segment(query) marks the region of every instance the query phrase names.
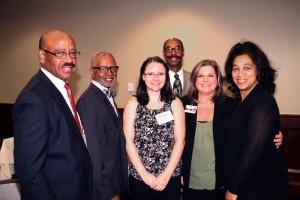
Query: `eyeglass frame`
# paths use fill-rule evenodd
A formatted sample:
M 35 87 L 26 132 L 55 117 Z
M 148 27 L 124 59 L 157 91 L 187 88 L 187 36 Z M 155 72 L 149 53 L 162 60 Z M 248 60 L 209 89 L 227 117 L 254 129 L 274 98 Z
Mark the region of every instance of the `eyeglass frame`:
M 165 52 L 170 53 L 174 50 L 176 53 L 179 53 L 184 51 L 184 48 L 181 46 L 175 46 L 174 48 L 169 46 L 167 47 L 165 47 L 164 50 Z
M 112 67 L 104 66 L 95 66 L 90 68 L 95 69 L 96 69 L 100 71 L 102 74 L 106 74 L 108 71 L 108 70 L 112 71 L 110 72 L 116 74 L 118 71 L 120 67 L 118 66 L 110 66 Z M 103 68 L 106 69 L 104 73 L 103 71 Z M 117 70 L 112 70 L 114 68 Z
M 161 78 L 163 78 L 166 73 L 160 73 L 162 72 L 158 73 L 154 73 L 150 72 L 148 73 L 144 73 L 144 75 L 152 79 L 156 77 Z
M 81 53 L 80 52 L 75 50 L 76 51 L 72 51 L 68 53 L 66 52 L 61 51 L 53 52 L 49 51 L 45 49 L 39 49 L 42 50 L 47 53 L 54 55 L 56 58 L 60 59 L 64 59 L 66 56 L 68 54 L 70 58 L 77 58 L 79 57 Z M 64 53 L 64 56 L 62 57 L 58 57 L 58 55 L 57 57 L 58 53 Z M 76 56 L 71 56 L 72 52 L 74 54 L 75 52 Z

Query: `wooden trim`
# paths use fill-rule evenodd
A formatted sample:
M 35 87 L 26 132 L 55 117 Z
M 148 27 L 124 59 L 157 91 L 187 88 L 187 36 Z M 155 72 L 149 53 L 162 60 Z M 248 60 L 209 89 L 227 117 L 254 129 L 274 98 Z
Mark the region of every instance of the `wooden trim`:
M 284 138 L 284 150 L 283 152 L 286 163 L 288 168 L 289 180 L 289 195 L 291 196 L 300 197 L 300 158 L 299 154 L 300 150 L 300 115 L 281 114 L 281 131 L 283 132 Z

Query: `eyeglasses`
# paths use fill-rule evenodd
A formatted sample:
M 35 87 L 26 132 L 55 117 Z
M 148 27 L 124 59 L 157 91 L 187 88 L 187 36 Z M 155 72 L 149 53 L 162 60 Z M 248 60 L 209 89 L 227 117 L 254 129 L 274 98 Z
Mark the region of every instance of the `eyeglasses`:
M 168 47 L 164 48 L 164 51 L 168 53 L 171 53 L 173 50 L 177 53 L 182 52 L 184 50 L 183 47 L 179 46 L 177 46 L 173 48 L 172 47 Z
M 162 78 L 164 77 L 165 73 L 155 73 L 149 72 L 151 73 L 144 73 L 144 75 L 145 75 L 151 79 L 155 77 Z
M 67 54 L 72 58 L 78 58 L 80 54 L 80 52 L 78 51 L 72 51 L 68 53 L 67 52 L 59 51 L 55 52 L 51 52 L 47 50 L 43 49 L 40 49 L 46 52 L 47 53 L 54 55 L 56 58 L 61 59 L 65 58 Z
M 113 66 L 109 67 L 105 66 L 102 66 L 98 67 L 91 67 L 91 68 L 100 70 L 101 73 L 106 74 L 108 71 L 109 70 L 113 73 L 117 73 L 117 72 L 119 68 L 119 66 Z

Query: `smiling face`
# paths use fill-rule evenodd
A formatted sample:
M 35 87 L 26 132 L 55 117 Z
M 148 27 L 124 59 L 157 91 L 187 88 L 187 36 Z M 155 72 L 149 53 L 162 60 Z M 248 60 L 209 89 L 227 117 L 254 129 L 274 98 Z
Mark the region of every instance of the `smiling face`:
M 90 72 L 92 76 L 92 79 L 96 81 L 106 88 L 110 88 L 114 83 L 116 78 L 117 78 L 117 72 L 112 72 L 109 68 L 106 73 L 100 73 L 102 72 L 98 69 L 94 69 L 92 68 L 91 67 Z M 112 56 L 108 54 L 99 54 L 95 59 L 95 67 L 107 66 L 106 67 L 116 66 L 116 62 L 113 56 Z
M 164 45 L 163 54 L 167 65 L 169 69 L 176 73 L 181 70 L 184 53 L 183 45 L 181 41 L 175 38 L 174 38 L 167 40 Z M 170 49 L 171 49 L 171 51 L 167 50 Z
M 143 76 L 143 80 L 144 80 L 148 91 L 158 92 L 159 91 L 162 89 L 166 81 L 166 70 L 164 66 L 160 63 L 156 62 L 152 62 L 146 66 L 145 71 Z
M 77 60 L 77 58 L 72 58 L 68 55 L 67 55 L 62 59 L 56 58 L 56 56 L 50 53 L 48 53 L 43 50 L 39 49 L 38 52 L 40 62 L 43 68 L 49 72 L 56 77 L 61 79 L 64 80 L 69 80 L 75 71 L 75 68 Z M 64 52 L 68 53 L 74 51 L 76 51 L 76 46 L 74 41 L 67 33 L 60 31 L 53 31 L 46 33 L 43 37 L 43 49 L 55 53 L 60 52 Z
M 251 59 L 247 54 L 245 54 L 235 57 L 235 58 L 233 62 L 232 74 L 232 78 L 237 87 L 239 88 L 242 99 L 244 99 L 251 91 L 256 85 L 258 83 L 257 76 L 258 74 L 256 65 L 255 65 Z
M 213 96 L 215 92 L 216 87 L 218 82 L 215 70 L 214 69 L 212 66 L 203 66 L 199 68 L 198 76 L 195 83 L 197 90 L 198 88 L 199 95 L 209 95 Z

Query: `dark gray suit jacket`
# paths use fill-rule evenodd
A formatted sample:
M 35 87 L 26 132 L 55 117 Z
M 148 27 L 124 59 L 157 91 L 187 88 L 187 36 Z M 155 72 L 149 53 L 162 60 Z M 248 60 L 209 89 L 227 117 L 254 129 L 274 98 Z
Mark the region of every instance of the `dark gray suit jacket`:
M 22 199 L 39 200 L 41 199 L 46 200 L 82 200 L 91 199 L 92 191 L 92 162 L 80 132 L 77 126 L 72 113 L 61 93 L 43 72 L 40 70 L 33 77 L 22 91 L 15 103 L 13 110 L 14 134 L 14 154 L 16 175 L 20 182 L 23 195 Z
M 183 79 L 184 85 L 183 89 L 183 93 L 182 97 L 183 96 L 187 95 L 188 89 L 190 82 L 190 77 L 191 73 L 183 69 Z
M 116 195 L 122 196 L 121 195 L 128 190 L 128 163 L 127 159 L 124 134 L 123 134 L 121 118 L 117 116 L 113 107 L 104 93 L 92 83 L 79 99 L 77 104 L 77 108 L 80 115 L 83 127 L 85 131 L 87 141 L 88 149 L 92 158 L 94 167 L 93 176 L 94 184 L 93 199 L 102 199 L 106 200 L 111 198 Z

